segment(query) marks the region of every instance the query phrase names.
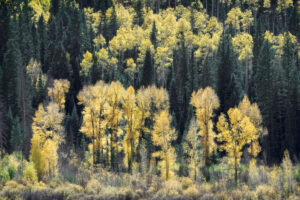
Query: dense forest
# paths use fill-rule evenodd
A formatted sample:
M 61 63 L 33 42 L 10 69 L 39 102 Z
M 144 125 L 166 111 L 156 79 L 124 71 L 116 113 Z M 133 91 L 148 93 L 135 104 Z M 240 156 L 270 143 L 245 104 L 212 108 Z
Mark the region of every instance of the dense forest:
M 296 199 L 300 192 L 300 51 L 299 47 L 300 29 L 300 2 L 295 0 L 84 0 L 0 0 L 0 199 L 177 199 Z

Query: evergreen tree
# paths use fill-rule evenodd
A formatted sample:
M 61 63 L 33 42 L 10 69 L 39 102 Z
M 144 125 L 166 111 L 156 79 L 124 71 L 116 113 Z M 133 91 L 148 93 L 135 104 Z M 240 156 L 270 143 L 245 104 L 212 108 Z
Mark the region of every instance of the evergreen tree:
M 42 14 L 40 18 L 39 18 L 37 30 L 39 38 L 37 45 L 39 44 L 41 46 L 37 47 L 39 48 L 40 57 L 40 61 L 42 65 L 42 68 L 44 73 L 48 71 L 47 70 L 45 67 L 46 66 L 45 64 L 47 56 L 47 47 L 48 43 L 47 40 L 47 36 L 46 25 Z
M 294 45 L 292 43 L 289 33 L 285 33 L 284 38 L 283 54 L 282 56 L 281 63 L 286 81 L 286 92 L 287 90 L 285 101 L 285 123 L 284 121 L 285 127 L 285 139 L 286 139 L 285 143 L 287 147 L 290 152 L 294 152 L 297 147 L 296 140 L 295 141 L 297 135 L 296 128 L 297 127 L 296 122 L 296 115 L 297 101 L 299 94 L 298 86 L 299 84 L 299 72 L 297 69 L 295 56 L 297 55 L 295 51 Z
M 258 58 L 255 65 L 253 67 L 253 78 L 254 90 L 255 92 L 254 97 L 258 104 L 260 108 L 265 124 L 267 127 L 269 132 L 268 139 L 265 144 L 266 149 L 269 155 L 274 155 L 281 150 L 277 149 L 281 147 L 274 142 L 274 138 L 277 138 L 276 133 L 274 121 L 275 114 L 274 111 L 274 107 L 276 107 L 274 100 L 275 96 L 274 94 L 275 88 L 274 82 L 275 76 L 275 71 L 273 63 L 274 59 L 274 51 L 271 46 L 271 45 L 267 39 L 265 39 L 258 54 Z
M 11 150 L 14 151 L 21 151 L 23 148 L 24 139 L 23 134 L 23 128 L 20 123 L 18 115 L 14 118 L 10 109 L 9 110 L 8 114 L 10 125 L 10 141 L 9 139 Z
M 155 19 L 152 24 L 152 30 L 150 35 L 150 39 L 155 49 L 157 48 L 157 31 Z
M 1 84 L 0 87 L 0 157 L 1 159 L 4 155 L 5 151 L 7 148 L 7 144 L 8 136 L 7 131 L 8 133 L 7 121 L 7 112 L 4 106 L 3 89 Z M 2 84 L 2 69 L 0 65 L 0 81 Z
M 241 85 L 240 76 L 238 72 L 237 58 L 236 58 L 232 47 L 231 40 L 230 36 L 225 30 L 222 35 L 217 54 L 218 61 L 217 64 L 217 93 L 220 100 L 220 112 L 226 112 L 229 108 L 238 104 L 241 97 Z
M 67 141 L 68 146 L 71 148 L 71 147 L 75 147 L 75 151 L 79 150 L 81 139 L 81 134 L 79 133 L 80 123 L 79 116 L 78 116 L 76 107 L 74 104 L 73 109 L 73 110 L 70 116 L 67 116 L 66 123 L 66 138 L 70 138 Z
M 208 86 L 213 87 L 211 88 L 216 88 L 215 75 L 216 72 L 215 67 L 213 60 L 211 56 L 207 56 L 205 59 L 201 72 L 200 77 L 201 84 L 202 88 L 204 88 Z
M 146 87 L 152 85 L 154 82 L 155 84 L 154 78 L 155 72 L 153 64 L 153 60 L 150 49 L 147 49 L 145 58 L 142 70 L 141 84 L 139 85 Z
M 107 23 L 106 21 L 107 25 L 106 24 L 107 31 L 107 35 L 104 35 L 104 38 L 105 36 L 107 42 L 111 40 L 116 34 L 119 27 L 119 25 L 117 21 L 117 18 L 115 5 L 113 5 L 112 8 L 111 17 L 110 15 L 108 19 L 107 17 Z
M 29 7 L 28 2 L 28 0 L 24 1 L 24 6 L 22 9 L 22 11 L 19 17 L 19 31 L 20 29 L 19 35 L 20 33 L 19 39 L 20 49 L 22 54 L 23 62 L 26 66 L 28 64 L 31 57 L 34 57 L 34 43 L 31 30 L 32 25 L 31 18 L 31 7 Z
M 19 39 L 18 32 L 19 34 L 18 22 L 16 16 L 10 19 L 9 34 L 10 36 L 7 43 L 7 47 L 6 51 L 4 55 L 3 68 L 3 76 L 2 81 L 6 106 L 11 107 L 14 114 L 18 112 L 16 98 L 17 100 L 17 69 L 22 66 L 22 57 L 21 52 L 19 46 Z

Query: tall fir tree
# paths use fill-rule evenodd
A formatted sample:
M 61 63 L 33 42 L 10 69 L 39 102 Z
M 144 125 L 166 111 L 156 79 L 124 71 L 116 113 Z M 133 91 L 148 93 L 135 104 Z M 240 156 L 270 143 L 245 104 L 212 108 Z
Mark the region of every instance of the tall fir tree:
M 217 93 L 220 100 L 220 112 L 226 112 L 229 108 L 234 106 L 238 104 L 241 98 L 241 79 L 238 68 L 237 59 L 233 51 L 233 48 L 231 42 L 231 38 L 230 34 L 226 31 L 224 31 L 221 37 L 217 54 Z
M 148 48 L 146 52 L 146 54 L 143 65 L 142 72 L 141 81 L 140 85 L 146 87 L 152 85 L 154 82 L 155 84 L 154 74 L 155 76 L 155 71 L 153 63 L 153 60 L 150 49 Z
M 4 55 L 3 68 L 3 76 L 2 81 L 6 106 L 7 108 L 11 106 L 13 114 L 15 114 L 18 112 L 16 98 L 17 100 L 17 69 L 21 67 L 22 67 L 22 58 L 21 51 L 19 45 L 19 30 L 18 21 L 15 15 L 14 17 L 10 19 L 9 34 L 10 36 L 7 43 L 7 47 L 6 51 Z
M 294 45 L 290 36 L 289 33 L 284 33 L 284 40 L 283 53 L 281 63 L 286 81 L 286 88 L 285 109 L 286 113 L 285 114 L 285 143 L 287 145 L 287 149 L 291 152 L 295 152 L 296 147 L 297 149 L 296 137 L 298 133 L 296 129 L 297 125 L 296 123 L 297 121 L 296 115 L 297 105 L 297 101 L 299 94 L 298 85 L 299 87 L 299 71 L 297 70 L 296 61 L 295 57 L 297 56 Z
M 276 134 L 274 118 L 275 113 L 274 112 L 274 107 L 276 107 L 274 100 L 275 96 L 274 95 L 275 86 L 274 83 L 275 79 L 274 57 L 275 53 L 271 46 L 271 45 L 267 39 L 265 39 L 262 45 L 258 54 L 258 58 L 253 68 L 253 83 L 254 87 L 253 91 L 255 91 L 253 97 L 258 104 L 260 108 L 265 125 L 268 129 L 269 133 L 268 138 L 263 144 L 266 148 L 268 155 L 275 155 L 278 150 L 279 145 L 277 145 L 274 139 L 277 137 Z

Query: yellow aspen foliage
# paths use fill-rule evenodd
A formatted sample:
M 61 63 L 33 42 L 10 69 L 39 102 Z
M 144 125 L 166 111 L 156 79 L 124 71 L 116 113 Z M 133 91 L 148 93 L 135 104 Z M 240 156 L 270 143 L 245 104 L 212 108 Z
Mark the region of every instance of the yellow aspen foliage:
M 37 182 L 38 181 L 37 172 L 32 162 L 28 162 L 30 163 L 27 163 L 24 170 L 23 171 L 23 182 L 27 183 L 28 184 L 33 184 Z
M 93 164 L 100 162 L 100 157 L 102 156 L 100 152 L 103 152 L 103 140 L 106 129 L 107 124 L 108 104 L 107 98 L 108 90 L 108 85 L 102 81 L 98 81 L 94 86 L 85 86 L 79 93 L 77 97 L 79 101 L 78 104 L 80 105 L 84 105 L 84 108 L 82 112 L 83 119 L 80 131 L 86 135 L 87 137 L 92 139 L 92 142 Z
M 134 80 L 135 74 L 137 73 L 137 69 L 136 64 L 132 58 L 130 58 L 126 60 L 126 66 L 127 68 L 125 69 L 125 73 L 128 74 L 129 78 L 132 80 Z
M 125 90 L 121 83 L 118 80 L 117 82 L 113 82 L 109 85 L 107 98 L 108 104 L 109 106 L 107 110 L 108 114 L 107 121 L 107 125 L 111 132 L 110 137 L 110 154 L 111 158 L 116 159 L 117 154 L 122 150 L 122 141 L 120 140 L 120 136 L 124 133 L 119 124 L 119 123 L 123 118 L 123 111 L 120 106 L 122 103 Z M 111 164 L 115 164 L 116 161 L 111 159 Z
M 30 159 L 33 163 L 35 167 L 40 178 L 44 176 L 46 177 L 56 175 L 57 162 L 58 158 L 57 154 L 58 146 L 63 140 L 63 129 L 62 122 L 64 117 L 64 113 L 60 111 L 58 104 L 54 102 L 50 102 L 45 110 L 42 104 L 39 105 L 38 109 L 35 114 L 32 125 L 33 136 L 31 140 L 32 145 Z
M 157 88 L 157 87 L 153 85 L 148 87 L 147 87 L 144 92 L 146 97 L 147 96 L 150 100 L 151 110 L 151 115 L 158 113 L 163 110 L 169 110 L 169 96 L 167 90 L 163 88 Z
M 140 115 L 139 128 L 140 133 L 143 136 L 144 133 L 149 133 L 148 127 L 147 129 L 145 126 L 145 120 L 150 117 L 151 105 L 151 94 L 147 93 L 147 89 L 142 88 L 138 90 L 136 97 L 137 98 L 136 100 L 137 106 L 140 112 L 141 117 Z
M 253 26 L 254 19 L 250 10 L 247 10 L 244 12 L 243 13 L 239 7 L 235 7 L 237 8 L 232 8 L 227 14 L 227 18 L 225 22 L 226 25 L 228 25 L 232 24 L 236 31 L 240 32 L 241 30 L 244 31 L 249 31 L 249 28 L 252 24 Z
M 57 142 L 53 140 L 47 139 L 43 146 L 42 154 L 44 157 L 44 167 L 45 175 L 49 177 L 53 176 L 57 174 L 57 170 L 58 156 L 57 152 L 58 148 L 58 144 Z
M 68 80 L 64 79 L 57 79 L 55 80 L 54 81 L 53 88 L 49 88 L 48 91 L 48 95 L 52 101 L 56 102 L 59 106 L 60 110 L 63 110 L 65 107 L 65 102 L 66 92 L 67 94 L 70 87 L 70 83 Z
M 293 1 L 291 0 L 277 0 L 277 6 L 276 10 L 280 13 L 288 8 L 293 6 Z
M 213 130 L 213 123 L 212 119 L 214 115 L 214 110 L 218 109 L 220 105 L 218 97 L 215 92 L 211 87 L 206 87 L 208 88 L 202 89 L 202 88 L 197 91 L 192 93 L 190 104 L 192 104 L 195 108 L 197 123 L 200 129 L 199 134 L 201 137 L 201 145 L 203 149 L 203 160 L 202 160 L 205 167 L 207 165 L 209 161 L 209 157 L 213 152 L 216 148 L 216 144 L 215 144 L 214 140 L 216 136 L 214 131 Z
M 192 118 L 189 125 L 189 129 L 187 134 L 186 136 L 186 140 L 184 144 L 184 149 L 185 153 L 187 153 L 190 159 L 189 160 L 189 174 L 196 182 L 198 175 L 199 177 L 199 170 L 201 165 L 200 160 L 200 138 L 199 138 L 197 122 L 195 118 Z
M 102 34 L 100 34 L 94 38 L 93 41 L 94 45 L 97 50 L 99 50 L 105 46 L 106 45 L 106 41 Z
M 123 144 L 124 150 L 125 155 L 124 160 L 125 165 L 128 169 L 131 172 L 134 159 L 134 155 L 138 144 L 140 135 L 139 128 L 141 118 L 141 114 L 136 104 L 136 96 L 134 88 L 131 85 L 127 90 L 124 96 L 123 107 L 124 113 L 124 117 L 126 121 L 126 127 L 125 125 L 126 134 L 124 138 Z
M 261 148 L 258 141 L 260 137 L 266 134 L 267 134 L 267 130 L 263 128 L 262 123 L 262 117 L 259 109 L 257 104 L 255 103 L 251 104 L 251 103 L 246 95 L 245 95 L 242 101 L 240 102 L 239 107 L 241 113 L 249 118 L 251 122 L 255 127 L 256 132 L 252 135 L 250 146 L 248 149 L 249 153 L 255 158 L 261 150 Z
M 31 58 L 28 65 L 26 67 L 26 74 L 30 79 L 32 86 L 37 89 L 38 85 L 39 85 L 39 81 L 42 81 L 41 85 L 44 87 L 47 81 L 47 75 L 42 73 L 42 70 L 41 63 L 36 60 Z
M 97 64 L 100 69 L 101 67 L 101 74 L 102 76 L 101 78 L 103 81 L 104 77 L 104 72 L 105 72 L 111 75 L 117 67 L 118 60 L 114 57 L 110 56 L 107 50 L 108 49 L 102 48 L 97 52 L 95 53 L 97 60 Z
M 266 8 L 270 8 L 271 6 L 271 0 L 264 0 L 263 3 L 263 7 Z
M 31 160 L 38 175 L 40 178 L 44 173 L 45 159 L 42 151 L 41 136 L 38 134 L 33 134 L 33 136 L 31 140 L 31 144 L 30 159 Z
M 243 61 L 247 59 L 251 59 L 253 56 L 252 50 L 253 48 L 253 40 L 251 35 L 247 33 L 241 33 L 232 38 L 232 43 L 235 51 L 238 55 L 238 59 L 241 61 Z
M 289 151 L 287 150 L 284 151 L 284 156 L 281 164 L 282 170 L 282 179 L 283 185 L 284 195 L 286 198 L 297 189 L 294 187 L 296 186 L 294 174 L 294 167 L 290 158 Z
M 219 147 L 221 151 L 226 151 L 229 158 L 229 163 L 234 167 L 234 171 L 235 181 L 237 184 L 238 173 L 238 169 L 240 164 L 240 160 L 242 155 L 242 150 L 245 145 L 250 143 L 252 138 L 256 131 L 255 127 L 247 116 L 244 116 L 238 108 L 230 108 L 228 111 L 228 120 L 223 113 L 219 116 L 217 127 L 219 133 L 217 136 L 218 141 L 222 143 Z
M 162 177 L 166 179 L 166 180 L 170 179 L 173 175 L 173 171 L 172 169 L 174 166 L 176 160 L 176 156 L 174 151 L 174 147 L 172 147 L 171 142 L 171 141 L 175 139 L 175 130 L 171 128 L 170 124 L 171 122 L 171 117 L 168 111 L 164 110 L 155 116 L 155 122 L 152 133 L 152 138 L 154 145 L 161 147 L 161 151 L 156 152 L 152 155 L 155 157 L 159 157 L 162 161 L 162 166 L 161 171 Z
M 51 0 L 30 0 L 29 2 L 29 6 L 33 9 L 34 13 L 34 15 L 33 17 L 36 22 L 38 21 L 41 15 L 43 15 L 44 18 L 46 22 L 47 22 L 50 16 L 50 10 Z
M 273 35 L 273 33 L 267 30 L 265 33 L 265 35 L 264 39 L 267 39 L 272 45 L 272 46 L 275 51 L 275 56 L 279 63 L 280 61 L 280 59 L 283 54 L 284 36 L 283 34 L 275 35 Z M 297 45 L 297 41 L 296 36 L 295 36 L 289 32 L 287 33 L 289 35 L 293 44 L 296 45 Z
M 93 30 L 96 34 L 98 32 L 98 28 L 101 21 L 101 13 L 100 11 L 94 12 L 94 9 L 89 7 L 88 8 L 84 8 L 83 10 L 86 18 L 87 24 L 90 28 L 91 26 Z
M 166 47 L 158 47 L 156 51 L 156 53 L 154 57 L 156 69 L 156 72 L 158 77 L 158 81 L 159 81 L 161 86 L 166 87 L 167 77 L 173 62 L 173 55 L 172 50 Z
M 233 48 L 236 53 L 238 56 L 238 60 L 241 61 L 244 66 L 244 89 L 246 93 L 248 92 L 249 82 L 249 72 L 251 68 L 252 64 L 253 52 L 253 40 L 251 35 L 247 33 L 241 33 L 232 38 L 232 40 Z
M 85 51 L 87 52 L 83 55 L 83 59 L 81 63 L 80 64 L 81 67 L 80 71 L 80 75 L 85 78 L 89 78 L 88 77 L 93 64 L 93 56 L 89 51 Z
M 62 142 L 63 138 L 62 136 L 63 132 L 63 128 L 62 124 L 61 124 L 64 117 L 64 113 L 60 111 L 58 104 L 55 103 L 51 101 L 45 110 L 42 104 L 39 105 L 38 109 L 35 114 L 32 125 L 32 130 L 34 134 L 39 134 L 42 145 L 47 139 L 51 139 L 54 140 L 58 142 Z

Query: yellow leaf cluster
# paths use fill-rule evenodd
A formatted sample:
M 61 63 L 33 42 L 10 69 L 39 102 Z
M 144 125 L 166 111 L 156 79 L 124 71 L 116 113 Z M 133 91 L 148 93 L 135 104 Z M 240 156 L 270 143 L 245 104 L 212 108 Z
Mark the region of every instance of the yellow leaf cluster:
M 197 124 L 200 129 L 199 134 L 201 137 L 201 144 L 203 148 L 203 161 L 206 166 L 208 158 L 216 148 L 216 144 L 215 144 L 214 140 L 216 136 L 214 131 L 213 130 L 213 124 L 212 119 L 214 112 L 220 105 L 219 100 L 215 92 L 211 87 L 208 87 L 204 89 L 200 88 L 197 92 L 193 92 L 192 95 L 190 104 L 192 104 L 195 108 L 196 118 L 197 120 Z
M 155 118 L 155 122 L 152 133 L 152 139 L 154 144 L 161 147 L 161 151 L 155 152 L 157 153 L 153 155 L 162 159 L 162 167 L 161 172 L 164 178 L 167 180 L 172 176 L 171 168 L 174 164 L 176 160 L 176 158 L 174 152 L 174 147 L 172 147 L 171 142 L 171 141 L 175 139 L 175 130 L 171 128 L 170 124 L 171 122 L 171 117 L 168 111 L 164 110 L 157 114 L 156 114 Z
M 84 77 L 88 77 L 93 64 L 93 56 L 89 51 L 85 51 L 87 52 L 85 53 L 82 61 L 80 64 L 81 68 L 80 73 L 80 75 Z
M 65 108 L 65 98 L 66 94 L 68 91 L 70 87 L 70 83 L 68 80 L 64 79 L 58 79 L 54 80 L 53 88 L 48 88 L 48 95 L 52 101 L 58 104 L 61 111 L 62 110 Z
M 252 58 L 253 56 L 253 51 L 252 53 L 253 45 L 253 40 L 251 35 L 247 33 L 241 33 L 232 38 L 232 45 L 233 43 L 234 50 L 238 55 L 238 59 L 241 61 L 248 60 Z

